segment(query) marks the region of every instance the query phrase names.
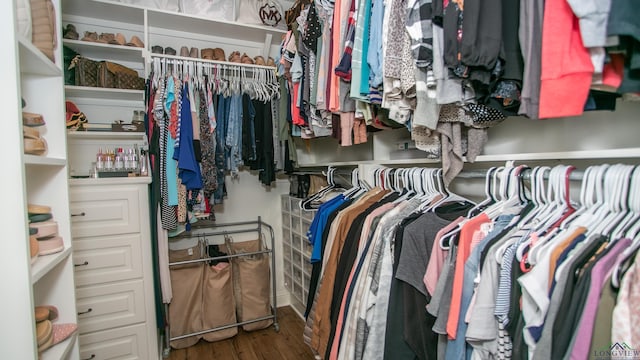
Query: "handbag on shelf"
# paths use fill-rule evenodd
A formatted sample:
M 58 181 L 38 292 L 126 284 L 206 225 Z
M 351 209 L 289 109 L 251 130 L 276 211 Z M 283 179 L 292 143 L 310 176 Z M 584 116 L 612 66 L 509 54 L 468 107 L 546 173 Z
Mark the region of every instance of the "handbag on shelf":
M 63 51 L 64 73 L 64 81 L 65 85 L 76 85 L 75 78 L 75 70 L 71 70 L 71 63 L 79 54 L 75 51 L 67 46 L 63 46 Z
M 75 85 L 78 86 L 94 87 L 98 87 L 98 70 L 99 62 L 78 55 L 73 58 L 68 69 L 69 71 L 73 69 L 74 71 Z
M 144 89 L 144 79 L 140 78 L 137 71 L 117 63 L 106 61 L 101 61 L 98 66 L 98 86 L 106 88 L 131 89 Z

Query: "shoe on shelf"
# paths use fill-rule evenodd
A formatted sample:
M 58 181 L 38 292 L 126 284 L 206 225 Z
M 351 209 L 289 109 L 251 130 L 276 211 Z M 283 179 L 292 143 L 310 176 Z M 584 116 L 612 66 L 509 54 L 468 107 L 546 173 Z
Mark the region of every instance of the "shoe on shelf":
M 152 46 L 152 53 L 159 54 L 164 54 L 164 50 L 162 46 L 157 45 L 153 45 L 155 46 Z
M 54 324 L 52 329 L 53 335 L 53 339 L 52 346 L 54 346 L 65 340 L 75 333 L 77 329 L 77 324 L 71 323 L 65 323 L 61 324 Z
M 229 57 L 229 62 L 232 62 L 241 63 L 241 56 L 239 52 L 240 51 L 235 51 L 231 53 Z
M 126 40 L 125 36 L 121 33 L 117 33 L 114 37 L 114 39 L 110 41 L 109 40 L 109 44 L 118 45 L 124 46 L 126 44 Z
M 214 49 L 210 48 L 203 48 L 200 52 L 201 58 L 203 59 L 210 60 L 214 60 Z
M 254 57 L 254 61 L 256 65 L 262 65 L 262 66 L 266 65 L 265 61 L 263 57 L 258 55 L 259 56 Z
M 47 151 L 47 142 L 40 136 L 40 132 L 37 128 L 33 128 L 26 126 L 22 126 L 22 140 L 24 148 L 24 153 L 31 155 L 44 155 Z
M 93 32 L 85 31 L 84 36 L 81 40 L 83 41 L 98 42 L 98 36 L 96 32 Z
M 98 38 L 97 41 L 97 42 L 101 43 L 108 44 L 115 40 L 115 35 L 112 33 L 101 33 Z
M 275 61 L 272 57 L 268 57 L 268 59 L 266 65 L 269 66 L 276 67 Z
M 133 35 L 128 43 L 126 43 L 127 46 L 131 46 L 135 47 L 144 48 L 144 44 L 140 38 L 134 35 L 134 37 Z
M 79 34 L 73 24 L 67 24 L 66 28 L 64 29 L 63 30 L 63 38 L 73 40 L 78 40 L 79 38 Z
M 244 52 L 241 58 L 241 63 L 248 64 L 254 65 L 254 60 L 245 53 Z
M 40 137 L 40 133 L 38 129 L 33 127 L 31 127 L 23 126 L 23 138 L 35 139 L 39 139 Z
M 199 58 L 199 49 L 195 47 L 191 47 L 190 50 L 189 54 L 188 56 L 192 58 Z
M 40 114 L 39 114 L 28 112 L 23 111 L 22 114 L 23 125 L 31 127 L 36 127 L 40 126 L 45 125 L 44 117 Z
M 46 154 L 47 150 L 47 144 L 45 138 L 36 138 L 38 139 L 24 137 L 23 140 L 24 149 L 24 153 L 30 155 L 42 155 Z
M 183 57 L 188 57 L 189 55 L 189 48 L 186 46 L 182 46 L 180 49 L 180 56 Z
M 213 60 L 220 61 L 226 61 L 226 56 L 224 50 L 221 48 L 217 48 L 213 49 Z
M 176 51 L 176 50 L 170 47 L 167 47 L 164 49 L 164 53 L 168 55 L 172 55 L 175 56 L 177 52 Z

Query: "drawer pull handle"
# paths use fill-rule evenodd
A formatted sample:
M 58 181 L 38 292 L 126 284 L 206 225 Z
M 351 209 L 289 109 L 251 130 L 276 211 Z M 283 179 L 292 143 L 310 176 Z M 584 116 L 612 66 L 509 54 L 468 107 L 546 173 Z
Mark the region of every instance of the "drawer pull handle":
M 74 264 L 74 267 L 87 266 L 89 264 L 88 261 L 84 261 L 83 263 L 79 264 Z
M 96 356 L 97 355 L 93 354 L 91 356 L 85 359 L 81 359 L 84 360 L 90 360 L 95 358 Z
M 78 312 L 78 315 L 81 315 L 86 314 L 92 312 L 92 308 L 90 308 L 86 311 L 82 312 Z
M 82 212 L 78 214 L 71 214 L 72 217 L 80 216 L 84 216 L 87 214 L 84 212 Z

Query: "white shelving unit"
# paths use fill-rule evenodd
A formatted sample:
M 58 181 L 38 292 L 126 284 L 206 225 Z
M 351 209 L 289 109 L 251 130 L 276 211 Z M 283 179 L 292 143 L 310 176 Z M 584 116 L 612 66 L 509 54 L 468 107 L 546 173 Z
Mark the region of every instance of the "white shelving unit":
M 290 302 L 295 311 L 302 317 L 305 311 L 312 268 L 310 260 L 312 248 L 307 239 L 307 233 L 316 211 L 302 211 L 299 207 L 300 199 L 286 195 L 282 195 L 281 200 L 283 235 L 283 263 L 285 287 L 290 291 Z
M 0 62 L 0 75 L 4 79 L 7 90 L 0 101 L 6 120 L 2 135 L 0 148 L 4 158 L 2 171 L 6 174 L 0 194 L 6 206 L 0 218 L 0 223 L 5 231 L 4 238 L 0 245 L 0 269 L 4 275 L 2 282 L 5 293 L 0 304 L 6 310 L 3 325 L 0 325 L 2 357 L 9 359 L 79 359 L 76 334 L 38 355 L 34 309 L 38 305 L 52 305 L 58 307 L 59 315 L 55 323 L 77 323 L 73 273 L 72 248 L 69 215 L 69 203 L 64 112 L 63 73 L 61 64 L 62 54 L 60 45 L 55 51 L 56 63 L 50 60 L 28 40 L 17 35 L 15 1 L 0 2 L 0 12 L 3 17 L 0 28 L 4 35 L 0 41 L 4 54 Z M 51 206 L 53 218 L 58 224 L 58 233 L 64 240 L 64 251 L 49 255 L 40 255 L 34 263 L 30 261 L 27 203 Z M 28 155 L 23 154 L 21 99 L 26 102 L 25 111 L 41 114 L 47 123 L 38 129 L 47 143 L 47 154 L 42 156 Z M 58 24 L 60 20 L 60 1 L 53 0 Z M 58 31 L 57 43 L 61 44 L 61 37 Z
M 144 90 L 124 89 L 105 88 L 67 85 L 65 85 L 65 90 L 67 97 L 74 98 L 88 98 L 101 99 L 137 101 L 141 102 L 143 100 Z

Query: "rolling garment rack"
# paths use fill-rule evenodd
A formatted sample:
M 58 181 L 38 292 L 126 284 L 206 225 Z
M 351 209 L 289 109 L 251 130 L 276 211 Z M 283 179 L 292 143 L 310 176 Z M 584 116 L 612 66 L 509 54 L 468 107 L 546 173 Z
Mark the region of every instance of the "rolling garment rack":
M 264 222 L 259 218 L 255 221 L 225 223 L 214 223 L 209 221 L 197 222 L 191 225 L 191 230 L 172 238 L 173 239 L 181 239 L 200 238 L 219 236 L 226 236 L 234 234 L 257 233 L 259 242 L 263 242 L 263 231 L 265 228 L 269 231 L 270 245 L 262 250 L 211 257 L 207 256 L 199 259 L 173 262 L 169 263 L 169 267 L 226 259 L 230 259 L 263 254 L 267 255 L 270 260 L 270 268 L 271 274 L 270 279 L 271 295 L 272 299 L 271 304 L 271 314 L 257 318 L 233 323 L 177 336 L 173 337 L 170 336 L 170 321 L 166 322 L 165 329 L 164 356 L 167 357 L 170 350 L 170 342 L 173 341 L 236 327 L 267 320 L 273 320 L 274 329 L 279 332 L 279 325 L 277 319 L 276 268 L 274 257 L 275 234 L 272 226 Z M 167 318 L 169 315 L 169 308 L 170 304 L 165 304 L 165 311 Z M 242 227 L 239 229 L 215 230 L 218 228 L 228 228 L 230 227 Z M 194 233 L 195 229 L 199 231 Z

